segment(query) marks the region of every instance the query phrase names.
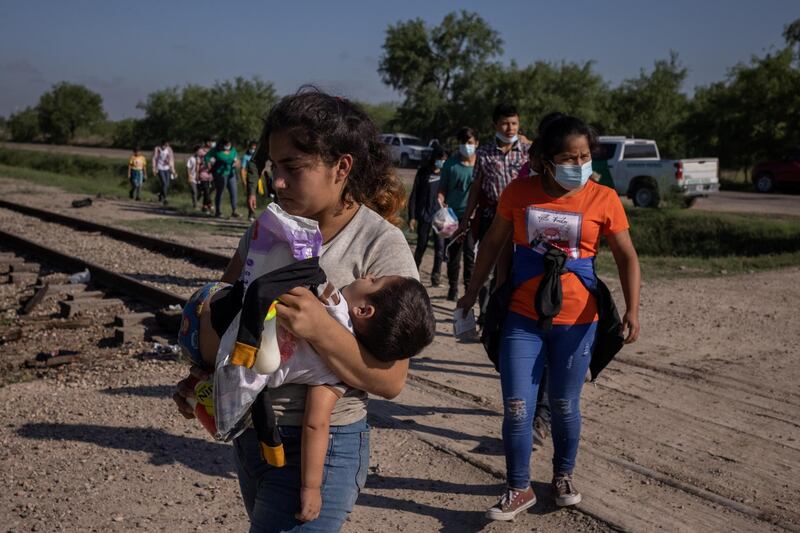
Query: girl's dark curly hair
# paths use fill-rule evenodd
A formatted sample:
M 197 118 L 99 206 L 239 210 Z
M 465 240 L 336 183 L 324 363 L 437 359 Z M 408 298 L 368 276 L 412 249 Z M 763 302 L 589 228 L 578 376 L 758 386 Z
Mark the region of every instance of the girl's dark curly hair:
M 345 154 L 350 154 L 353 159 L 353 166 L 340 197 L 343 204 L 350 205 L 355 202 L 366 205 L 394 224 L 400 224 L 398 214 L 405 201 L 404 189 L 395 176 L 387 149 L 378 137 L 379 133 L 374 123 L 360 106 L 346 99 L 329 95 L 313 87 L 301 87 L 296 94 L 282 98 L 270 111 L 267 116 L 255 162 L 262 168 L 269 156 L 268 152 L 269 136 L 277 132 L 287 133 L 296 148 L 307 154 L 321 158 L 326 164 L 332 164 Z

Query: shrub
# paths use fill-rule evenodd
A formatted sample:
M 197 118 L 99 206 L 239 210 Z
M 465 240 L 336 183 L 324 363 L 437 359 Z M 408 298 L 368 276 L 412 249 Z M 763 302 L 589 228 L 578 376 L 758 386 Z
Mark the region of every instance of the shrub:
M 740 214 L 717 213 L 676 209 L 666 209 L 654 210 L 636 209 L 628 211 L 632 238 L 639 255 L 660 256 L 693 256 L 697 257 L 752 256 L 800 251 L 800 226 L 797 219 Z

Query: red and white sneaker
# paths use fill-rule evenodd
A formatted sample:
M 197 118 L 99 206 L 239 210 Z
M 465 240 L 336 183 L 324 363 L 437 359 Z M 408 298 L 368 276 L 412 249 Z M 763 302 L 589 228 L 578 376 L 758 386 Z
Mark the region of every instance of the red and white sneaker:
M 554 477 L 552 482 L 556 506 L 560 507 L 576 505 L 581 502 L 582 498 L 581 494 L 575 489 L 571 474 L 559 474 Z
M 508 521 L 513 520 L 516 516 L 532 506 L 536 503 L 536 498 L 531 486 L 524 490 L 519 490 L 507 488 L 501 497 L 497 504 L 488 509 L 485 515 L 487 519 L 493 520 Z

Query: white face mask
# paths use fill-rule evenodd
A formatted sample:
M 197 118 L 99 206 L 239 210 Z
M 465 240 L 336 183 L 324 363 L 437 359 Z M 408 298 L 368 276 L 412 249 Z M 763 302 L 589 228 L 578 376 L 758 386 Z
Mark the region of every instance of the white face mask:
M 500 132 L 496 132 L 496 138 L 505 144 L 512 144 L 518 140 L 518 135 L 514 135 L 513 137 L 507 137 L 501 133 Z
M 554 178 L 557 183 L 566 190 L 573 190 L 581 188 L 587 183 L 593 172 L 591 160 L 581 165 L 568 165 L 551 163 L 555 166 Z
M 459 147 L 459 152 L 463 158 L 471 158 L 471 156 L 475 154 L 476 148 L 475 144 L 460 144 Z

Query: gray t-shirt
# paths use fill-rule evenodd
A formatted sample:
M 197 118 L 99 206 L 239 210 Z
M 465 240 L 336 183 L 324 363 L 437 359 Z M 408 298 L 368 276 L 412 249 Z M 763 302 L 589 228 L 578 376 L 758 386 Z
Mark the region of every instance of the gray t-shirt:
M 419 275 L 409 246 L 402 232 L 375 212 L 362 205 L 353 218 L 333 239 L 323 245 L 320 254 L 320 265 L 331 282 L 337 287 L 341 288 L 366 275 L 380 276 L 395 275 L 419 279 Z M 274 411 L 281 425 L 302 426 L 307 386 L 303 385 L 289 384 L 270 390 Z M 331 425 L 336 426 L 346 425 L 360 420 L 366 415 L 367 393 L 351 388 L 337 402 L 331 415 Z M 240 258 L 245 258 L 250 245 L 252 226 L 242 238 L 237 249 Z

